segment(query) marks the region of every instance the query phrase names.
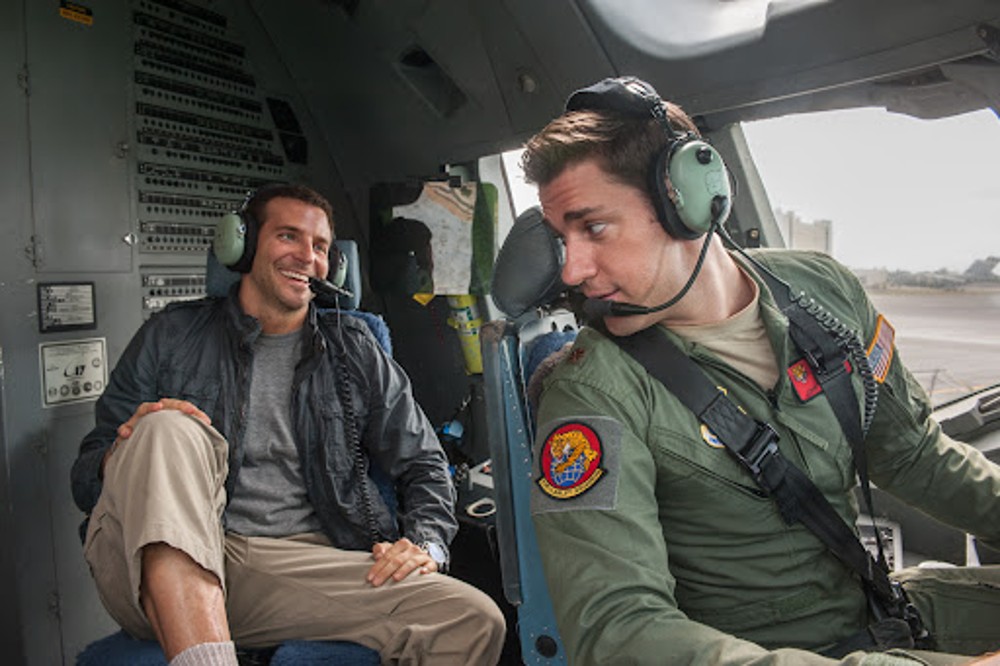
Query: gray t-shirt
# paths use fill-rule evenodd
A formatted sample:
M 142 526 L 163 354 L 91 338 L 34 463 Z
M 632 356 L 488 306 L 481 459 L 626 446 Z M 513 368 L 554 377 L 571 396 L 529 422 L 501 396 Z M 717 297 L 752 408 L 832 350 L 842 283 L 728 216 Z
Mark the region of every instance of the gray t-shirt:
M 300 459 L 293 435 L 291 412 L 291 398 L 294 369 L 301 357 L 301 331 L 280 335 L 260 335 L 255 342 L 247 425 L 244 439 L 245 455 L 233 492 L 225 513 L 226 529 L 247 536 L 278 536 L 321 531 L 320 523 L 307 497 Z

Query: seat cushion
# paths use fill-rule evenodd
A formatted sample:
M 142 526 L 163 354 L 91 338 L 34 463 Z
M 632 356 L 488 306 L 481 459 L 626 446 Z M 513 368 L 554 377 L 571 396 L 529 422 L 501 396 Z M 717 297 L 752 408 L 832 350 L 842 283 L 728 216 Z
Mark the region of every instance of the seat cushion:
M 271 666 L 376 666 L 381 662 L 377 651 L 358 644 L 340 641 L 312 641 L 290 640 L 281 644 L 275 651 L 270 661 Z M 77 656 L 76 666 L 168 666 L 164 654 L 156 641 L 138 640 L 131 637 L 124 631 L 120 631 L 90 644 Z
M 76 666 L 166 666 L 167 662 L 163 652 L 158 643 L 154 641 L 138 640 L 133 638 L 124 631 L 120 631 L 91 643 L 77 656 Z
M 269 666 L 378 666 L 380 662 L 379 652 L 356 643 L 289 640 L 283 643 L 274 654 Z

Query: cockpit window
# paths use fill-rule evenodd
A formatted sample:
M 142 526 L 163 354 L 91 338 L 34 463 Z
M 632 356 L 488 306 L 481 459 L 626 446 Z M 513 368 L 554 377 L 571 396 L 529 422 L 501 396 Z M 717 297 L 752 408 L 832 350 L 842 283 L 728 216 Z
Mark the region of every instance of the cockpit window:
M 744 124 L 744 131 L 787 246 L 825 251 L 852 269 L 865 285 L 873 301 L 896 328 L 899 352 L 936 405 L 1000 381 L 1000 276 L 1000 191 L 995 172 L 995 156 L 1000 150 L 1000 121 L 988 110 L 935 120 L 922 120 L 877 109 L 854 109 L 789 116 Z

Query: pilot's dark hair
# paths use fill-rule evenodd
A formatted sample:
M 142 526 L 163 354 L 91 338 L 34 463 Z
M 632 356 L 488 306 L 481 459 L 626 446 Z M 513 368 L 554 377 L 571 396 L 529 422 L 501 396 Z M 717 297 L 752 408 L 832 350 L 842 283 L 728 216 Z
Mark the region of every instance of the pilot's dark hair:
M 617 181 L 635 187 L 649 196 L 649 176 L 652 163 L 663 149 L 667 141 L 666 134 L 651 115 L 646 118 L 635 118 L 610 110 L 581 110 L 565 112 L 528 140 L 520 162 L 527 182 L 541 186 L 546 185 L 560 175 L 567 166 L 595 157 L 604 170 Z M 680 133 L 690 132 L 700 135 L 693 121 L 678 105 L 664 101 L 668 119 L 672 127 Z
M 326 215 L 331 233 L 335 238 L 334 219 L 332 207 L 326 198 L 311 188 L 304 185 L 294 184 L 277 183 L 261 187 L 254 193 L 246 205 L 246 212 L 261 225 L 265 224 L 264 210 L 268 202 L 276 198 L 286 198 L 295 199 L 323 210 Z

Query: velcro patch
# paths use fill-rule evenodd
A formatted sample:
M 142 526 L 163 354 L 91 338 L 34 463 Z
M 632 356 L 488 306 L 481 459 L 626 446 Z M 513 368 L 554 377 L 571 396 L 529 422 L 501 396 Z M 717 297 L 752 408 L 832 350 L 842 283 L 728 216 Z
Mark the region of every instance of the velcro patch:
M 866 352 L 873 376 L 879 384 L 884 382 L 892 363 L 894 351 L 894 339 L 895 333 L 894 329 L 881 313 L 878 317 L 875 332 Z
M 798 361 L 787 368 L 786 372 L 791 380 L 791 385 L 799 399 L 803 403 L 807 402 L 824 391 L 807 360 L 804 358 Z M 845 359 L 843 364 L 846 372 L 851 373 L 852 367 L 849 361 Z
M 623 427 L 617 420 L 607 417 L 588 416 L 563 418 L 548 423 L 539 428 L 533 452 L 534 469 L 531 493 L 532 514 L 566 510 L 597 509 L 613 509 L 616 503 Z
M 822 392 L 822 388 L 805 358 L 800 360 L 788 367 L 786 371 L 791 380 L 791 384 L 801 402 L 806 402 Z

